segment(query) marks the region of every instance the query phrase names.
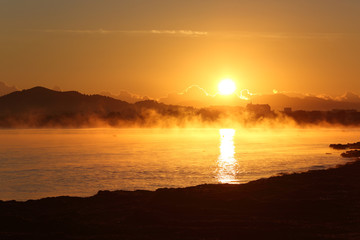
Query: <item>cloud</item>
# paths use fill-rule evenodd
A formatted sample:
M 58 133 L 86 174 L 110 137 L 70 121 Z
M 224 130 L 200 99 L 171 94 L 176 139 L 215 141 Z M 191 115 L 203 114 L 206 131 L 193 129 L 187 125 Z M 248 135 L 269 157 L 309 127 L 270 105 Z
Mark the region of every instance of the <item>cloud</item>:
M 335 100 L 346 102 L 360 102 L 360 96 L 356 94 L 351 92 L 348 92 L 343 95 L 339 97 L 336 97 Z
M 192 85 L 180 93 L 176 93 L 168 94 L 168 96 L 159 99 L 160 102 L 167 104 L 187 106 L 200 107 L 227 105 L 231 106 L 244 105 L 247 103 L 247 96 L 253 95 L 247 90 L 243 90 L 239 96 L 236 94 L 228 95 L 224 96 L 219 94 L 211 95 L 204 89 L 196 85 Z
M 142 35 L 153 35 L 176 36 L 201 37 L 209 36 L 214 37 L 226 38 L 235 39 L 265 39 L 282 40 L 291 39 L 314 40 L 333 40 L 346 38 L 350 37 L 354 37 L 359 38 L 360 34 L 339 33 L 324 33 L 318 32 L 306 33 L 278 32 L 255 32 L 233 31 L 199 31 L 188 29 L 162 29 L 140 30 L 108 30 L 100 28 L 101 29 L 27 29 L 26 31 L 49 33 L 74 34 L 119 34 Z
M 347 102 L 360 102 L 360 96 L 354 93 L 350 92 L 348 92 L 340 96 L 332 96 L 325 94 L 316 94 L 304 93 L 285 91 L 281 91 L 274 89 L 273 92 L 275 94 L 282 94 L 292 98 L 297 98 L 301 99 L 310 98 L 315 98 L 332 101 Z
M 261 95 L 259 94 L 251 96 L 250 100 L 255 104 L 268 104 L 274 109 L 278 110 L 282 110 L 286 107 L 290 107 L 294 110 L 303 110 L 312 111 L 316 110 L 323 111 L 330 111 L 334 109 L 343 109 L 347 110 L 352 109 L 360 110 L 360 96 L 356 94 L 349 92 L 339 97 L 334 97 L 327 95 L 323 94 L 317 95 L 300 93 L 280 91 L 274 91 L 274 94 L 267 94 Z
M 1 96 L 14 92 L 20 90 L 18 89 L 17 88 L 13 86 L 9 86 L 6 84 L 2 82 L 0 82 L 0 96 Z
M 162 34 L 179 35 L 197 36 L 203 36 L 208 35 L 208 32 L 197 31 L 185 30 L 152 30 L 151 32 L 155 34 Z
M 203 31 L 183 30 L 108 30 L 100 29 L 90 30 L 58 29 L 30 29 L 27 31 L 41 32 L 48 33 L 79 34 L 143 34 L 150 35 L 154 34 L 161 35 L 166 35 L 187 36 L 204 36 L 208 35 L 208 32 Z
M 247 89 L 244 89 L 240 91 L 240 93 L 239 97 L 244 100 L 248 100 L 252 98 L 252 96 L 256 95 L 252 93 Z
M 183 92 L 178 94 L 182 95 L 186 95 L 192 97 L 194 97 L 201 96 L 206 97 L 211 95 L 207 93 L 206 90 L 197 85 L 193 85 L 189 87 Z
M 187 106 L 202 107 L 208 105 L 209 101 L 211 101 L 211 96 L 202 88 L 196 85 L 192 85 L 180 93 L 171 93 L 167 95 L 169 96 L 162 98 L 158 100 L 166 104 L 179 105 Z
M 312 97 L 319 98 L 327 100 L 335 100 L 337 99 L 326 94 L 318 94 L 316 95 L 308 93 L 304 93 L 289 91 L 282 91 L 275 89 L 273 89 L 273 94 L 282 94 L 287 96 L 290 97 L 303 99 L 308 97 Z
M 123 90 L 117 95 L 113 94 L 109 92 L 104 91 L 99 94 L 105 96 L 107 96 L 116 99 L 128 102 L 129 103 L 133 103 L 146 100 L 149 100 L 150 98 L 146 96 L 142 96 L 132 93 L 131 93 L 127 91 Z

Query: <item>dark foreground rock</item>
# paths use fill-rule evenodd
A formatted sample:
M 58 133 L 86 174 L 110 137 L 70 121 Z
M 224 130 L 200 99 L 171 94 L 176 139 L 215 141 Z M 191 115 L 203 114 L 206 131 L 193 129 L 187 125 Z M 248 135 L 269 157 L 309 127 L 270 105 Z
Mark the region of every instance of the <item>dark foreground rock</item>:
M 360 142 L 356 142 L 356 143 L 339 144 L 330 144 L 329 147 L 335 149 L 339 150 L 352 149 L 360 149 Z
M 156 191 L 117 191 L 113 192 L 101 191 L 96 195 L 88 198 L 70 197 L 59 197 L 23 202 L 0 202 L 0 239 L 129 239 L 292 239 L 360 239 L 360 162 L 358 161 L 335 169 L 312 171 L 306 173 L 286 175 L 264 179 L 240 185 L 204 185 L 180 189 L 160 189 Z
M 360 156 L 360 151 L 358 150 L 353 150 L 349 151 L 344 152 L 346 153 L 341 153 L 341 156 L 345 158 L 359 158 Z

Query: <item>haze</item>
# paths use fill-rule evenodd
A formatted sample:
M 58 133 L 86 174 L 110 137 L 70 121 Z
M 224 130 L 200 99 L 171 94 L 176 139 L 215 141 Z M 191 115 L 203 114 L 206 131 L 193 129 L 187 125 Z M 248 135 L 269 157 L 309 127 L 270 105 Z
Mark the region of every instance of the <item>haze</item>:
M 218 1 L 212 0 L 173 1 L 163 0 L 100 1 L 90 0 L 55 1 L 25 0 L 0 0 L 0 80 L 21 89 L 28 88 L 38 85 L 49 87 L 59 86 L 64 90 L 77 90 L 88 93 L 97 93 L 101 91 L 108 91 L 115 93 L 125 90 L 144 96 L 159 98 L 173 92 L 180 92 L 192 85 L 199 85 L 211 94 L 216 93 L 218 84 L 221 79 L 231 78 L 235 81 L 239 89 L 247 89 L 256 93 L 269 93 L 275 90 L 319 94 L 338 95 L 351 90 L 358 94 L 360 73 L 358 65 L 360 61 L 360 2 L 355 0 L 300 1 L 288 0 L 271 1 L 235 0 Z

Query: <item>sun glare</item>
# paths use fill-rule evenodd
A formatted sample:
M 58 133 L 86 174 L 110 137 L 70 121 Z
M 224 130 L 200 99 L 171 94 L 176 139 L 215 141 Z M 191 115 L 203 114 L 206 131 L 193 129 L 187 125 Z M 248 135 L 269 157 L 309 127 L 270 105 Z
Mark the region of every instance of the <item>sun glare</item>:
M 220 154 L 218 160 L 218 175 L 217 177 L 219 182 L 224 183 L 236 183 L 237 181 L 236 177 L 238 164 L 237 166 L 237 161 L 235 158 L 235 147 L 234 143 L 235 129 L 220 129 Z
M 235 83 L 230 79 L 225 79 L 220 82 L 218 86 L 219 93 L 222 95 L 228 95 L 233 94 L 236 90 L 237 89 Z

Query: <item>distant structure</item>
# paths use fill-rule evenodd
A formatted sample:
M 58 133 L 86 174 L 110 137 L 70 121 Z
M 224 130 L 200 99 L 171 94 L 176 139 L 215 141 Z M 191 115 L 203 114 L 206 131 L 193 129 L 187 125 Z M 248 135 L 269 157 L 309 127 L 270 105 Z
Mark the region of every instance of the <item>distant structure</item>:
M 247 111 L 250 112 L 254 113 L 258 115 L 267 115 L 271 113 L 272 113 L 270 105 L 266 104 L 253 104 L 251 103 L 247 105 L 246 108 Z
M 291 113 L 292 112 L 292 108 L 290 107 L 285 107 L 284 109 L 284 113 Z
M 332 112 L 335 113 L 355 113 L 358 111 L 354 109 L 332 109 Z

